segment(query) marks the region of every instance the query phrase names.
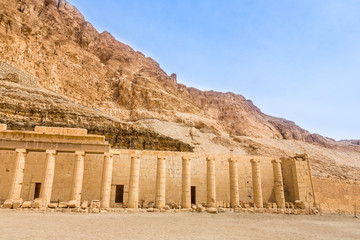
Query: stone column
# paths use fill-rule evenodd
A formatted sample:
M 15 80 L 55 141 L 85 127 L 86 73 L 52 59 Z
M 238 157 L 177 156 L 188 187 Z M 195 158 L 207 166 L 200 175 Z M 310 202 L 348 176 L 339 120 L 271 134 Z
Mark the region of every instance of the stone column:
M 157 162 L 157 167 L 156 186 L 156 193 L 155 204 L 156 208 L 161 208 L 165 206 L 165 202 L 166 182 L 166 158 L 162 157 L 158 157 Z
M 263 208 L 262 188 L 261 181 L 260 164 L 260 160 L 256 159 L 251 159 L 252 171 L 253 188 L 254 202 L 257 208 Z
M 84 169 L 84 162 L 85 152 L 81 151 L 76 151 L 75 154 L 75 159 L 74 172 L 72 188 L 71 193 L 71 200 L 76 200 L 78 204 L 80 204 L 81 198 L 81 194 L 83 181 Z
M 188 209 L 191 208 L 191 158 L 187 157 L 182 157 L 182 205 L 181 203 L 182 208 Z
M 232 158 L 230 158 L 228 159 L 229 163 L 229 167 L 230 185 L 230 191 L 231 203 L 231 207 L 234 207 L 239 205 L 239 192 L 238 173 L 237 160 Z
M 275 200 L 278 208 L 285 208 L 285 202 L 284 189 L 282 176 L 281 165 L 281 160 L 277 160 L 272 160 L 273 168 L 274 180 L 274 184 Z
M 25 159 L 27 154 L 27 150 L 25 149 L 16 149 L 16 155 L 14 173 L 12 177 L 11 187 L 10 190 L 8 199 L 19 199 L 21 195 L 22 186 L 24 174 L 25 163 Z
M 131 157 L 130 179 L 129 184 L 128 207 L 129 208 L 138 208 L 139 187 L 140 165 L 140 157 L 136 156 L 137 157 Z
M 215 159 L 213 158 L 209 158 L 209 157 L 205 160 L 207 160 L 207 206 L 210 207 L 216 207 L 216 184 L 215 165 Z
M 104 156 L 103 167 L 102 178 L 101 191 L 100 202 L 101 208 L 109 208 L 110 206 L 111 186 L 112 179 L 113 159 L 113 155 L 110 153 L 105 153 Z
M 46 153 L 46 158 L 45 169 L 40 193 L 40 197 L 43 201 L 47 203 L 47 204 L 50 203 L 52 191 L 54 177 L 55 169 L 55 157 L 57 153 L 55 150 L 47 150 Z

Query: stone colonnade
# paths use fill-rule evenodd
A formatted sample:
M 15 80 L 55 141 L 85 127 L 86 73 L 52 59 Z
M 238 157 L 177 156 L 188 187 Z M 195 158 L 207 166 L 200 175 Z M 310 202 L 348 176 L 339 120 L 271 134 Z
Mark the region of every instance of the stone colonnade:
M 45 167 L 42 179 L 42 184 L 40 192 L 40 197 L 43 201 L 46 204 L 50 203 L 53 185 L 55 170 L 55 166 L 57 151 L 55 150 L 47 150 L 46 153 Z M 24 178 L 24 172 L 28 150 L 24 149 L 16 149 L 16 155 L 14 173 L 12 177 L 8 199 L 21 199 L 21 191 Z M 102 180 L 101 189 L 101 207 L 106 208 L 110 207 L 111 184 L 112 178 L 113 156 L 111 153 L 104 153 L 104 159 Z M 84 170 L 84 162 L 85 152 L 81 151 L 75 151 L 75 160 L 74 173 L 71 191 L 71 200 L 76 200 L 79 206 L 81 199 L 81 194 L 83 182 Z
M 21 195 L 21 191 L 24 175 L 24 170 L 28 151 L 25 149 L 16 149 L 15 167 L 8 199 L 19 199 Z M 45 168 L 40 194 L 40 198 L 46 203 L 50 203 L 53 184 L 57 151 L 53 150 L 47 150 Z M 102 208 L 110 208 L 111 189 L 113 166 L 113 155 L 110 153 L 104 153 L 100 202 Z M 128 208 L 138 208 L 139 200 L 139 188 L 140 168 L 141 158 L 138 156 L 131 156 L 130 178 L 129 183 Z M 158 156 L 157 160 L 155 205 L 158 209 L 164 207 L 166 203 L 166 158 Z M 75 157 L 74 174 L 71 191 L 71 200 L 76 200 L 80 204 L 84 173 L 84 158 L 86 153 L 82 151 L 75 151 Z M 191 157 L 182 157 L 182 193 L 181 202 L 182 208 L 191 208 Z M 207 167 L 207 207 L 216 207 L 216 177 L 215 158 L 206 157 Z M 239 188 L 238 165 L 237 160 L 233 158 L 229 158 L 230 198 L 231 206 L 235 207 L 239 205 Z M 256 207 L 263 208 L 263 203 L 261 179 L 260 162 L 258 159 L 251 159 L 253 191 L 253 196 Z M 272 160 L 273 167 L 275 200 L 279 208 L 285 208 L 285 203 L 284 190 L 280 160 Z

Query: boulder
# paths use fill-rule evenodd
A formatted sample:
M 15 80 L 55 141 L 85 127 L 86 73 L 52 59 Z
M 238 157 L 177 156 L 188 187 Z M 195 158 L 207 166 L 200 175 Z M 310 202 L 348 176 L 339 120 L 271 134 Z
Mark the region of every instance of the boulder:
M 213 213 L 214 214 L 218 213 L 217 208 L 209 207 L 211 208 L 207 208 L 206 211 L 209 213 Z
M 181 209 L 180 204 L 174 203 L 173 205 L 172 203 L 172 208 L 175 209 L 180 209 L 180 207 Z
M 218 208 L 218 213 L 225 213 L 226 211 L 226 209 L 224 208 Z
M 38 198 L 34 200 L 32 204 L 32 208 L 39 208 L 43 207 L 43 203 L 42 199 Z
M 58 203 L 49 203 L 48 206 L 48 208 L 54 209 L 58 207 Z
M 207 209 L 200 204 L 199 203 L 196 209 L 197 212 L 205 212 L 206 210 Z
M 147 211 L 148 212 L 154 212 L 154 208 L 150 207 L 152 208 L 148 208 Z
M 297 200 L 295 202 L 295 208 L 300 209 L 305 209 L 306 207 L 305 203 L 303 201 Z
M 100 200 L 92 200 L 90 206 L 90 208 L 99 208 L 100 210 Z
M 60 208 L 67 208 L 68 206 L 68 202 L 60 202 L 58 206 Z
M 22 198 L 14 200 L 13 205 L 13 209 L 17 209 L 21 207 L 23 203 L 23 199 Z
M 32 201 L 24 201 L 22 205 L 22 208 L 31 208 L 32 206 Z
M 76 200 L 71 200 L 70 202 L 69 200 L 68 207 L 70 208 L 74 208 L 79 207 L 79 202 Z
M 89 204 L 88 201 L 83 201 L 81 205 L 82 210 L 83 209 L 86 209 L 87 208 Z
M 3 208 L 6 209 L 11 209 L 13 206 L 14 200 L 12 199 L 7 199 L 3 204 Z
M 163 209 L 166 210 L 166 211 L 172 209 L 167 205 L 165 205 Z

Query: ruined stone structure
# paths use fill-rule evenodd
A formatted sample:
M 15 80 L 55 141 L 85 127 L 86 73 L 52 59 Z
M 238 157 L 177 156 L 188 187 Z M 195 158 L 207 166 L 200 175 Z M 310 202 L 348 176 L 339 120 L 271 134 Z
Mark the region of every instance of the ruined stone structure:
M 202 204 L 208 207 L 238 207 L 250 204 L 262 209 L 265 203 L 276 202 L 278 208 L 285 208 L 285 202 L 294 202 L 298 200 L 311 207 L 316 204 L 307 155 L 298 155 L 294 157 L 281 159 L 272 159 L 268 157 L 259 157 L 228 155 L 210 155 L 199 153 L 189 153 L 158 151 L 120 150 L 111 149 L 109 143 L 105 141 L 104 136 L 89 135 L 85 129 L 77 129 L 42 127 L 36 127 L 34 131 L 20 131 L 6 130 L 6 125 L 0 125 L 0 201 L 21 199 L 28 200 L 41 199 L 45 205 L 54 202 L 75 202 L 76 206 L 80 206 L 81 202 L 90 202 L 94 200 L 100 200 L 100 207 L 105 209 L 111 207 L 124 207 L 133 208 L 153 206 L 162 208 L 170 204 L 177 204 L 186 209 L 190 209 L 192 204 Z

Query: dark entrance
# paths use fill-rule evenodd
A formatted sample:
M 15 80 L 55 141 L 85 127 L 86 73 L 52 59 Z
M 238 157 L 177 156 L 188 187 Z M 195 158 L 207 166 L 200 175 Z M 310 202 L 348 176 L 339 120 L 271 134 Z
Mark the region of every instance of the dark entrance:
M 41 186 L 41 183 L 35 183 L 34 200 L 35 199 L 40 197 Z
M 123 203 L 123 197 L 124 189 L 124 185 L 116 185 L 115 203 Z
M 191 186 L 191 204 L 196 204 L 196 186 Z

